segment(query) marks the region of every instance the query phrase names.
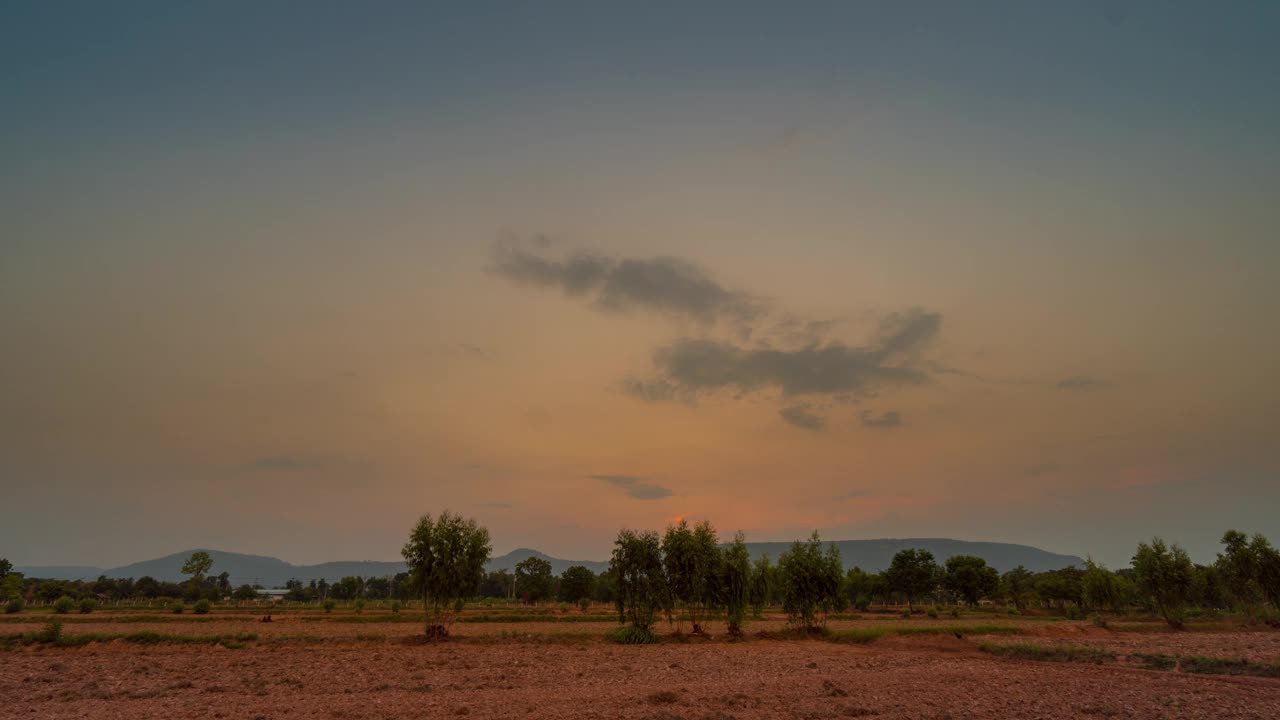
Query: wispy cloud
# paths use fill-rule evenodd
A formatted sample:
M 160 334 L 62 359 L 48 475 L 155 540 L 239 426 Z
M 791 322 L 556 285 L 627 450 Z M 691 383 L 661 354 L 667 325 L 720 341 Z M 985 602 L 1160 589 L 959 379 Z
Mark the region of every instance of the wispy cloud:
M 588 476 L 593 479 L 601 481 L 622 489 L 630 497 L 641 500 L 654 500 L 672 496 L 672 491 L 668 488 L 650 483 L 639 477 L 624 475 L 612 475 L 603 474 Z
M 796 427 L 812 431 L 823 431 L 826 426 L 826 419 L 810 411 L 811 403 L 802 403 L 785 407 L 779 410 L 779 415 L 788 423 Z
M 880 428 L 890 428 L 902 426 L 903 421 L 900 415 L 897 411 L 887 411 L 877 416 L 869 411 L 864 411 L 860 416 L 861 424 L 867 427 Z
M 1107 381 L 1089 376 L 1080 375 L 1067 378 L 1056 383 L 1055 387 L 1065 390 L 1081 391 L 1088 390 L 1099 389 L 1108 385 Z

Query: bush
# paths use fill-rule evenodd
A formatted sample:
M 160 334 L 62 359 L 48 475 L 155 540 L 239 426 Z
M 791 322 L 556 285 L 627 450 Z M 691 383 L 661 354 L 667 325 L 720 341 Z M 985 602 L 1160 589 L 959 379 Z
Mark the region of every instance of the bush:
M 1108 627 L 1108 623 L 1106 619 L 1100 614 L 1094 614 L 1091 619 L 1093 624 L 1098 627 L 1104 629 Z
M 780 556 L 779 565 L 783 582 L 783 606 L 790 624 L 810 631 L 820 626 L 825 627 L 827 613 L 840 609 L 844 601 L 841 591 L 845 575 L 838 549 L 834 544 L 830 544 L 824 553 L 818 532 L 814 531 L 810 539 L 804 543 L 797 541 L 792 544 L 791 548 Z
M 1008 608 L 1007 614 L 1013 616 L 1018 616 L 1022 615 L 1021 611 L 1016 608 Z
M 6 614 L 13 614 L 21 612 L 25 607 L 25 601 L 20 597 L 14 597 L 6 602 L 4 610 Z
M 182 614 L 185 610 L 185 605 L 181 602 L 176 602 L 170 605 L 170 609 L 173 614 Z
M 332 599 L 325 599 L 322 604 L 325 613 L 331 613 L 336 606 L 336 601 Z
M 365 601 L 362 599 L 356 599 L 353 604 L 354 612 L 361 615 L 365 606 Z
M 1084 611 L 1078 607 L 1070 607 L 1066 609 L 1065 615 L 1068 620 L 1080 620 L 1084 619 Z
M 62 638 L 62 621 L 54 619 L 46 622 L 42 630 L 34 634 L 33 639 L 38 642 L 51 644 L 56 643 Z
M 208 599 L 202 599 L 194 604 L 193 613 L 201 615 L 208 614 L 211 609 L 211 605 Z
M 869 597 L 864 595 L 858 597 L 856 601 L 855 606 L 859 611 L 864 612 L 868 611 L 872 602 Z
M 79 602 L 78 609 L 81 614 L 90 614 L 96 609 L 97 604 L 93 599 L 85 598 Z
M 904 609 L 900 615 L 905 619 L 910 619 L 912 616 L 912 611 L 909 609 Z
M 954 609 L 951 609 L 950 613 L 953 618 L 958 618 L 960 617 L 960 613 L 958 609 L 956 608 L 952 608 Z
M 393 600 L 390 605 L 390 609 L 393 614 L 399 614 L 402 609 L 402 603 L 398 600 Z
M 651 630 L 646 627 L 639 627 L 632 625 L 612 629 L 607 635 L 607 639 L 613 642 L 621 644 L 651 644 L 657 642 L 657 637 Z
M 56 614 L 69 614 L 75 606 L 75 601 L 70 597 L 65 595 L 58 598 L 53 604 L 53 609 Z
M 940 614 L 937 607 L 930 607 L 927 611 L 927 616 L 933 619 L 938 619 Z
M 581 612 L 585 613 L 589 611 L 591 607 L 592 602 L 589 597 L 581 597 L 577 602 L 579 608 Z

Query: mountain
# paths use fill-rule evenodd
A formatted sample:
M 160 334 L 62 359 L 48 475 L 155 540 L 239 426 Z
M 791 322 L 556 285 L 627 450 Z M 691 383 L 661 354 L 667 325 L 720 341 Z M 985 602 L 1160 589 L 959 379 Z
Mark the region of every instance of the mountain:
M 1084 561 L 1076 556 L 1055 554 L 1030 546 L 1004 543 L 974 542 L 937 538 L 909 538 L 835 541 L 846 568 L 857 566 L 874 573 L 887 568 L 894 554 L 903 549 L 918 548 L 929 550 L 940 563 L 955 555 L 974 555 L 985 559 L 1002 573 L 1020 564 L 1033 572 L 1058 569 L 1071 565 L 1082 566 Z M 273 557 L 207 550 L 213 562 L 213 574 L 229 573 L 231 584 L 257 584 L 267 587 L 281 587 L 291 578 L 306 582 L 323 578 L 332 581 L 348 576 L 376 577 L 393 575 L 406 570 L 403 561 L 339 561 L 310 565 L 295 565 Z M 92 580 L 99 576 L 136 578 L 148 575 L 159 580 L 175 582 L 185 580 L 180 568 L 195 549 L 155 559 L 109 569 L 75 566 L 15 567 L 16 571 L 32 577 L 62 580 Z M 521 548 L 490 560 L 486 569 L 513 571 L 516 564 L 529 557 L 537 557 L 548 561 L 557 576 L 572 565 L 581 565 L 597 573 L 607 570 L 608 561 L 562 560 L 531 549 Z M 746 543 L 753 559 L 767 553 L 775 560 L 792 545 L 785 542 Z
M 971 555 L 983 558 L 990 565 L 1002 573 L 1020 565 L 1034 572 L 1060 569 L 1072 565 L 1083 567 L 1084 559 L 1075 556 L 1051 553 L 1031 546 L 1005 543 L 964 541 L 941 538 L 907 538 L 903 539 L 881 539 L 833 541 L 840 553 L 845 568 L 858 567 L 869 572 L 878 572 L 888 568 L 894 555 L 901 550 L 916 548 L 929 551 L 938 563 L 944 563 L 948 558 L 959 555 Z M 780 542 L 746 543 L 754 560 L 767 552 L 775 562 L 781 553 L 789 549 L 792 543 Z

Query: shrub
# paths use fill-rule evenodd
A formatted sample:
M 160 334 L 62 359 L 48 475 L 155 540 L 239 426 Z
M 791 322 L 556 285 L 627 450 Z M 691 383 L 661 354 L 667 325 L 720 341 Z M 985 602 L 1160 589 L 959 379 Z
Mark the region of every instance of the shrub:
M 616 585 L 615 602 L 619 615 L 619 621 L 629 623 L 635 637 L 652 637 L 650 629 L 656 620 L 658 611 L 664 607 L 668 598 L 665 574 L 663 567 L 660 541 L 657 534 L 651 531 L 637 532 L 625 529 L 620 531 L 615 541 L 608 573 Z
M 722 595 L 720 603 L 725 609 L 729 635 L 741 636 L 750 597 L 751 567 L 749 552 L 745 544 L 743 534 L 738 532 L 733 543 L 722 549 L 719 565 L 722 576 L 719 583 L 719 589 Z
M 182 614 L 185 610 L 185 605 L 181 602 L 174 602 L 170 607 L 171 612 L 174 614 Z
M 63 595 L 56 600 L 53 604 L 53 609 L 56 614 L 69 614 L 75 606 L 75 601 L 69 596 Z
M 951 616 L 954 618 L 958 618 L 960 617 L 960 613 L 958 609 L 956 608 L 952 608 L 950 612 Z
M 25 607 L 25 601 L 20 597 L 15 597 L 10 599 L 6 602 L 4 610 L 6 614 L 13 614 L 21 612 Z
M 933 619 L 938 619 L 940 614 L 937 607 L 930 607 L 927 611 L 927 616 Z
M 1066 609 L 1065 614 L 1066 618 L 1070 620 L 1080 620 L 1084 619 L 1084 613 L 1081 608 L 1072 606 Z
M 55 619 L 46 622 L 41 630 L 33 635 L 33 639 L 37 642 L 54 644 L 58 642 L 62 636 L 62 621 Z
M 365 606 L 365 601 L 362 599 L 356 599 L 353 604 L 353 609 L 356 614 L 362 614 L 363 610 Z
M 901 612 L 901 616 L 905 619 L 910 619 L 912 616 L 912 611 L 909 609 L 905 609 Z
M 204 615 L 209 613 L 211 609 L 211 603 L 206 599 L 202 599 L 195 603 L 192 611 L 196 614 Z
M 85 598 L 78 603 L 78 609 L 81 614 L 90 614 L 96 609 L 97 604 L 93 599 Z
M 587 597 L 581 597 L 577 602 L 579 608 L 581 612 L 585 613 L 589 611 L 592 603 L 591 598 Z
M 399 614 L 402 609 L 402 605 L 399 600 L 395 600 L 391 602 L 390 609 L 393 614 Z
M 1013 616 L 1018 616 L 1022 615 L 1021 611 L 1015 607 L 1016 608 L 1009 608 L 1006 614 Z
M 630 625 L 616 628 L 608 632 L 606 636 L 608 640 L 621 644 L 651 644 L 657 642 L 657 637 L 648 627 L 638 627 Z
M 866 612 L 870 608 L 871 602 L 870 598 L 864 595 L 858 597 L 855 603 L 855 607 L 862 612 Z
M 330 598 L 324 600 L 322 604 L 325 613 L 331 613 L 336 606 L 336 601 Z
M 1093 624 L 1097 627 L 1106 629 L 1108 626 L 1108 622 L 1101 614 L 1095 613 L 1091 619 Z
M 716 530 L 709 522 L 704 521 L 691 528 L 682 518 L 678 523 L 667 528 L 661 544 L 663 563 L 669 591 L 674 605 L 685 607 L 691 621 L 693 633 L 699 635 L 702 631 L 701 623 L 715 608 L 719 587 L 720 574 L 718 566 L 721 560 Z

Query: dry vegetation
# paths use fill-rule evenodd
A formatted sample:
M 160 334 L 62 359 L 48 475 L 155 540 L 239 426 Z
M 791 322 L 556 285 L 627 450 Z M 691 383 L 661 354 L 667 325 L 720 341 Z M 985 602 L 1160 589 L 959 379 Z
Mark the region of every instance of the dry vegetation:
M 965 612 L 959 617 L 903 619 L 897 612 L 834 616 L 823 633 L 795 633 L 780 612 L 754 621 L 744 637 L 731 636 L 723 620 L 707 620 L 699 637 L 660 622 L 655 645 L 625 646 L 607 640 L 618 624 L 603 605 L 586 611 L 479 607 L 462 614 L 449 641 L 424 642 L 421 612 L 339 608 L 331 614 L 316 609 L 275 611 L 269 624 L 242 609 L 218 606 L 206 616 L 107 611 L 63 617 L 59 632 L 50 630 L 51 613 L 23 612 L 0 621 L 0 717 L 250 717 L 276 718 L 507 717 L 712 718 L 969 717 L 1271 718 L 1280 716 L 1280 631 L 1235 620 L 1194 623 L 1179 633 L 1154 618 L 1129 618 L 1102 628 L 1089 621 Z

